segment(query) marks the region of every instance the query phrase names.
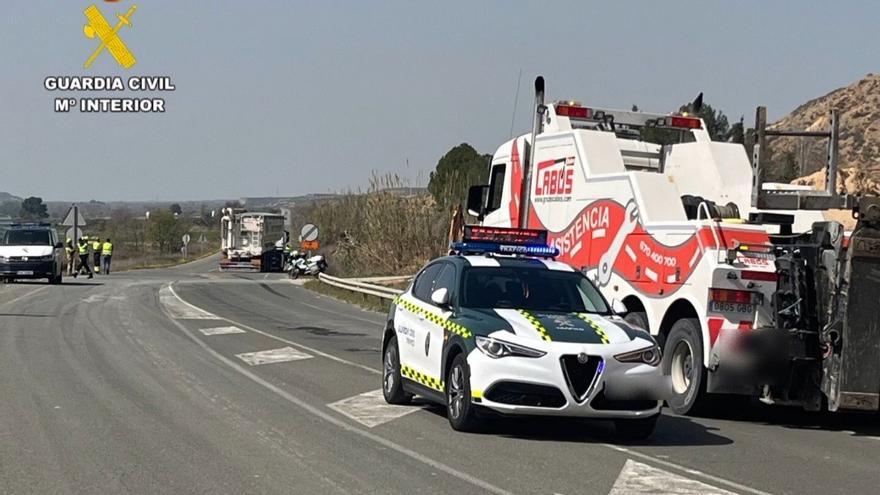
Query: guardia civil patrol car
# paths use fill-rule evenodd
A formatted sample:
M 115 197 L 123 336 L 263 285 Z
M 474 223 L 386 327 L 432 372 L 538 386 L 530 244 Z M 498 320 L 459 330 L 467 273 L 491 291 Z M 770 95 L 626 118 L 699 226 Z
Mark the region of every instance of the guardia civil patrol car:
M 612 419 L 620 435 L 642 439 L 652 434 L 669 381 L 661 374 L 659 345 L 647 332 L 630 326 L 617 315 L 586 276 L 565 264 L 551 260 L 557 249 L 546 245 L 546 231 L 468 226 L 464 242 L 453 246 L 453 254 L 431 261 L 418 274 L 409 288 L 392 303 L 382 344 L 384 398 L 391 404 L 406 404 L 415 394 L 446 405 L 451 428 L 463 431 L 477 431 L 492 412 L 507 415 L 573 416 Z

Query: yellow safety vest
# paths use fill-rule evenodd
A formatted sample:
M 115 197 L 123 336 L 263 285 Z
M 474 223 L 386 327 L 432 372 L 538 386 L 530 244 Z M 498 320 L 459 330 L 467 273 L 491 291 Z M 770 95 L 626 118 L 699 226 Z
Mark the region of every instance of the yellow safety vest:
M 95 252 L 97 252 L 101 249 L 101 245 L 100 241 L 95 241 L 92 243 L 92 247 Z
M 88 253 L 88 247 L 87 243 L 77 244 L 78 252 L 81 255 L 87 255 Z
M 112 252 L 113 248 L 112 243 L 108 242 L 104 242 L 102 248 L 102 255 L 107 256 L 112 256 Z

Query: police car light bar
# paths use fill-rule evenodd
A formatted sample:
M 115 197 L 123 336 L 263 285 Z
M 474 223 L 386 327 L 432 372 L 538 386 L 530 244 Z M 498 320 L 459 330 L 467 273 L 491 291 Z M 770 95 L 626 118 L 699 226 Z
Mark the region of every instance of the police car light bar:
M 547 245 L 547 230 L 506 228 L 473 226 L 465 226 L 463 242 L 453 243 L 450 249 L 459 254 L 489 254 L 516 255 L 554 258 L 560 253 L 557 248 Z
M 464 228 L 463 242 L 467 243 L 468 241 L 524 245 L 538 245 L 547 246 L 547 230 L 492 227 L 469 225 Z
M 460 254 L 488 254 L 517 255 L 537 257 L 554 258 L 560 253 L 557 248 L 545 245 L 530 245 L 506 244 L 487 242 L 459 242 L 450 244 L 453 252 Z

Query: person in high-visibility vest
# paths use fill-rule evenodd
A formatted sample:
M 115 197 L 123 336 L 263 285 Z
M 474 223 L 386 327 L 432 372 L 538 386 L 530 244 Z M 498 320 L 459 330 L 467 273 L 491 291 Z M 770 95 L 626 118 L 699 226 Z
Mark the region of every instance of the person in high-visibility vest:
M 89 279 L 93 278 L 93 273 L 89 266 L 89 245 L 85 238 L 79 238 L 77 246 L 77 251 L 79 258 L 79 266 L 72 276 L 77 277 L 80 272 L 83 271 L 87 274 Z
M 102 244 L 99 237 L 96 236 L 92 242 L 93 269 L 95 274 L 100 273 L 101 263 L 101 250 Z
M 102 271 L 105 275 L 109 275 L 112 255 L 113 250 L 113 246 L 110 239 L 108 237 L 103 244 L 101 250 L 101 267 Z
M 67 275 L 71 276 L 75 273 L 76 257 L 76 250 L 71 239 L 67 237 L 65 245 L 65 249 L 67 266 Z

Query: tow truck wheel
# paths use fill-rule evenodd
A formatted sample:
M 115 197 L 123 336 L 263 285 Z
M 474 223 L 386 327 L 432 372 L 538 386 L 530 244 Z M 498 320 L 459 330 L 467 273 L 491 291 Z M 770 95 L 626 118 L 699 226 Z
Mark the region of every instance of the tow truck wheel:
M 399 351 L 396 337 L 392 337 L 387 344 L 383 358 L 383 394 L 386 401 L 391 404 L 403 405 L 411 403 L 413 395 L 408 393 L 403 390 L 400 370 Z
M 474 432 L 481 430 L 482 423 L 471 400 L 470 378 L 469 369 L 465 355 L 461 353 L 455 357 L 447 373 L 446 382 L 447 414 L 450 425 L 455 431 Z
M 643 440 L 648 438 L 654 433 L 659 414 L 650 417 L 634 419 L 620 419 L 614 420 L 615 429 L 619 437 L 628 440 Z
M 706 378 L 706 370 L 703 365 L 703 351 L 700 328 L 698 320 L 690 318 L 679 319 L 674 323 L 666 340 L 663 356 L 663 372 L 671 377 L 673 396 L 666 402 L 675 413 L 682 414 L 696 413 L 705 400 Z

